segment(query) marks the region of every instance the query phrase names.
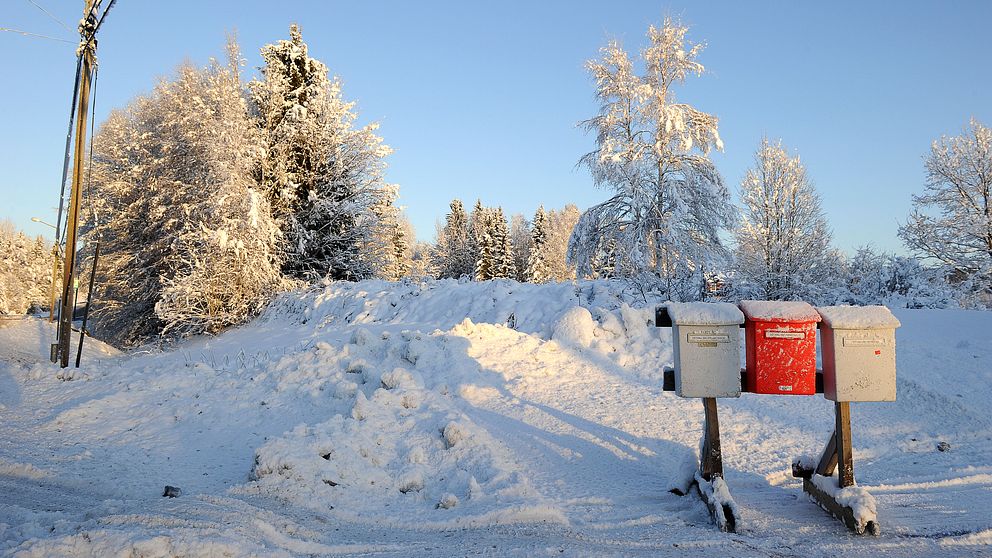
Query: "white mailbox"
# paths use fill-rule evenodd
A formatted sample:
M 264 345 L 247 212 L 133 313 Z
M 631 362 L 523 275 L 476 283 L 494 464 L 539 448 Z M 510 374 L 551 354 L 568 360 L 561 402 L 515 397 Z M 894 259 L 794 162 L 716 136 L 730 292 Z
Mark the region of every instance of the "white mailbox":
M 672 322 L 676 395 L 683 397 L 739 397 L 741 392 L 740 357 L 740 326 L 744 321 L 743 313 L 735 305 L 724 303 L 680 303 L 668 302 L 666 308 Z
M 822 319 L 821 343 L 824 389 L 826 399 L 841 402 L 874 401 L 896 401 L 896 389 L 895 329 L 901 324 L 885 306 L 855 307 L 851 306 L 817 307 Z

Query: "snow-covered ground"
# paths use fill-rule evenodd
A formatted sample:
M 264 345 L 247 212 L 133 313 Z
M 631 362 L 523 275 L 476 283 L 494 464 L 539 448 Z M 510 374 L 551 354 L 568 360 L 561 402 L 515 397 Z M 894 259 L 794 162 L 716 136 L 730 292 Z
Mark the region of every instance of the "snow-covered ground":
M 691 461 L 701 435 L 702 404 L 661 391 L 662 368 L 672 361 L 670 332 L 651 326 L 655 301 L 646 301 L 638 290 L 607 282 L 545 285 L 506 282 L 460 283 L 334 283 L 321 290 L 282 296 L 255 322 L 213 338 L 194 339 L 169 349 L 122 353 L 92 341 L 72 381 L 62 381 L 46 358 L 49 324 L 33 319 L 0 322 L 0 553 L 18 556 L 465 555 L 569 555 L 856 556 L 989 555 L 992 544 L 992 312 L 898 310 L 898 402 L 852 404 L 856 477 L 875 498 L 882 536 L 856 536 L 808 500 L 789 470 L 794 456 L 819 453 L 832 429 L 832 403 L 819 396 L 744 396 L 719 402 L 726 481 L 741 511 L 740 533 L 721 533 L 711 524 L 704 503 L 668 492 Z M 183 489 L 179 498 L 162 498 L 165 484 Z

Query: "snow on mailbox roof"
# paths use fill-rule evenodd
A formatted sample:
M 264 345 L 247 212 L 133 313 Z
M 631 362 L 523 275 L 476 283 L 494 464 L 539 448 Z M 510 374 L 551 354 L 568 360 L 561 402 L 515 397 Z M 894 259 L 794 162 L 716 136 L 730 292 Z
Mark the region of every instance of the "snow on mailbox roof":
M 762 301 L 744 300 L 739 303 L 740 308 L 749 319 L 776 322 L 819 322 L 821 318 L 814 307 L 803 301 Z
M 734 305 L 727 303 L 715 303 L 693 302 L 687 303 L 667 302 L 666 307 L 673 323 L 681 325 L 738 325 L 744 323 L 744 317 L 741 311 Z
M 894 329 L 901 325 L 899 321 L 886 306 L 828 306 L 826 307 L 817 307 L 816 309 L 820 314 L 825 324 L 832 328 L 839 329 Z

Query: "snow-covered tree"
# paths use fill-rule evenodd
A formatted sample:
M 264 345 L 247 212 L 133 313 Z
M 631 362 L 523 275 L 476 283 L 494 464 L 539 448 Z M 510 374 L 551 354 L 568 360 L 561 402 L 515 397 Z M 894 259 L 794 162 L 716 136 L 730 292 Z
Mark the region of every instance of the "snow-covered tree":
M 375 219 L 367 225 L 373 230 L 368 237 L 369 241 L 362 249 L 363 260 L 371 264 L 377 276 L 390 281 L 397 281 L 406 275 L 410 268 L 410 260 L 407 225 L 401 209 L 394 204 L 398 194 L 398 186 L 389 184 L 382 187 L 383 194 L 376 199 L 372 209 Z
M 128 346 L 158 334 L 183 335 L 214 332 L 253 316 L 281 285 L 278 227 L 272 218 L 268 198 L 255 190 L 251 174 L 258 152 L 255 128 L 249 118 L 239 75 L 240 57 L 232 41 L 227 65 L 214 62 L 206 69 L 182 66 L 173 80 L 161 81 L 150 96 L 136 99 L 126 109 L 114 111 L 95 137 L 92 204 L 100 222 L 89 221 L 84 236 L 88 245 L 99 239 L 101 247 L 93 317 L 95 332 L 111 341 Z
M 375 210 L 390 193 L 384 182 L 385 158 L 391 151 L 376 134 L 377 123 L 356 129 L 354 103 L 343 100 L 339 79 L 329 79 L 327 66 L 310 56 L 298 26 L 290 27 L 290 38 L 262 47 L 263 78 L 250 84 L 256 116 L 263 132 L 264 153 L 255 175 L 268 197 L 284 235 L 286 255 L 283 270 L 292 276 L 311 280 L 327 276 L 336 279 L 356 280 L 372 276 L 379 261 L 368 259 L 369 254 L 381 255 L 380 249 L 367 249 L 382 238 L 377 233 L 379 217 Z
M 34 309 L 48 308 L 50 302 L 52 259 L 51 252 L 45 240 L 41 236 L 31 239 L 8 221 L 0 221 L 0 314 L 22 314 Z
M 883 304 L 892 307 L 923 308 L 945 308 L 957 305 L 957 300 L 961 295 L 946 281 L 947 267 L 926 267 L 917 259 L 874 250 L 870 247 L 866 246 L 858 249 L 848 263 L 847 289 L 849 293 L 849 299 L 845 303 L 859 305 Z
M 488 208 L 482 207 L 480 200 L 471 215 L 472 244 L 477 248 L 474 275 L 474 280 L 483 281 L 492 279 L 495 275 L 495 267 L 496 245 L 494 212 Z
M 743 296 L 771 300 L 788 300 L 815 297 L 825 282 L 836 277 L 834 259 L 830 248 L 831 234 L 816 191 L 798 155 L 791 158 L 780 142 L 773 144 L 764 138 L 755 156 L 755 167 L 748 170 L 741 184 L 742 215 L 735 233 L 737 245 L 735 253 L 736 289 Z
M 932 144 L 930 153 L 924 158 L 926 173 L 926 184 L 924 194 L 913 196 L 914 209 L 906 224 L 899 228 L 899 235 L 910 250 L 921 257 L 949 266 L 960 278 L 967 278 L 976 290 L 976 295 L 986 299 L 986 304 L 992 303 L 992 203 L 992 130 L 973 119 L 962 135 L 954 137 L 943 137 Z
M 574 280 L 576 277 L 575 268 L 567 264 L 567 251 L 569 240 L 581 213 L 574 204 L 567 204 L 560 210 L 553 209 L 547 212 L 546 240 L 543 248 L 544 258 L 549 280 L 557 282 Z
M 438 231 L 437 242 L 431 257 L 432 264 L 439 278 L 458 278 L 464 275 L 473 276 L 476 258 L 470 245 L 469 219 L 460 200 L 455 199 L 450 202 L 450 211 L 447 215 L 444 227 Z
M 638 77 L 629 56 L 619 44 L 613 41 L 601 50 L 602 58 L 586 63 L 596 82 L 600 113 L 583 124 L 597 135 L 597 149 L 583 156 L 579 162 L 589 168 L 597 185 L 615 192 L 611 198 L 588 209 L 580 218 L 571 237 L 568 256 L 580 276 L 603 275 L 596 262 L 613 261 L 614 273 L 627 276 L 650 272 L 663 280 L 665 290 L 672 298 L 697 298 L 704 271 L 726 254 L 718 233 L 733 224 L 734 214 L 727 188 L 707 154 L 713 148 L 722 149 L 715 117 L 676 100 L 675 87 L 691 75 L 700 75 L 705 68 L 697 60 L 704 46 L 687 42 L 687 27 L 667 17 L 660 28 L 649 27 L 649 46 L 642 51 L 644 74 Z
M 531 247 L 530 256 L 527 263 L 526 280 L 535 283 L 543 283 L 548 281 L 550 277 L 547 262 L 547 256 L 546 252 L 548 228 L 548 216 L 544 209 L 543 204 L 537 208 L 533 221 L 531 240 Z
M 532 246 L 530 223 L 523 214 L 513 214 L 510 219 L 509 231 L 514 267 L 516 271 L 515 279 L 521 282 L 527 281 L 527 268 Z
M 516 278 L 516 270 L 512 245 L 509 228 L 502 207 L 498 207 L 492 215 L 492 231 L 494 253 L 493 254 L 493 278 Z

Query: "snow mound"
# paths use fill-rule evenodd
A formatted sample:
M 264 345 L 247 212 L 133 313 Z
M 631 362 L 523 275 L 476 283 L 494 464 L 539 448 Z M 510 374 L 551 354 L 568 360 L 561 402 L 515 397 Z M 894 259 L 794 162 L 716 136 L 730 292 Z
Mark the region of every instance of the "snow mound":
M 555 326 L 552 338 L 560 343 L 582 347 L 589 347 L 593 340 L 595 325 L 591 313 L 584 307 L 573 307 L 565 313 Z

